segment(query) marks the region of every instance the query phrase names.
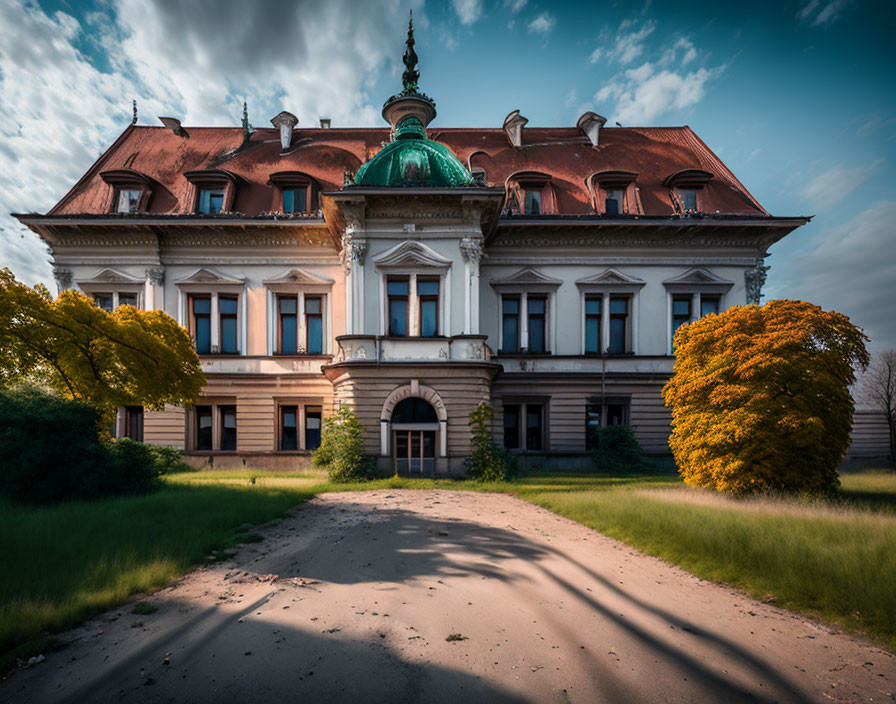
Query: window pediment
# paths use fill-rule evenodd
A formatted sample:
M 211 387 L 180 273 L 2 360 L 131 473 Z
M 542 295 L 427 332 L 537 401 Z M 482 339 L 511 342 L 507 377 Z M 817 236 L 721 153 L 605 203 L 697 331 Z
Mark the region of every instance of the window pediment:
M 553 278 L 533 268 L 525 268 L 509 276 L 491 280 L 490 284 L 496 288 L 502 288 L 506 289 L 514 287 L 527 290 L 540 288 L 545 289 L 556 289 L 562 284 L 562 280 Z
M 389 249 L 374 260 L 375 265 L 379 268 L 391 268 L 398 267 L 446 269 L 450 267 L 452 263 L 450 259 L 444 257 L 429 247 L 417 241 L 408 240 Z
M 606 170 L 604 171 L 595 173 L 589 178 L 593 183 L 605 188 L 624 188 L 636 180 L 638 175 L 636 172 L 632 172 L 617 170 Z
M 669 291 L 691 292 L 722 293 L 726 292 L 733 286 L 733 282 L 722 278 L 714 273 L 702 268 L 693 268 L 678 276 L 666 280 L 662 283 Z
M 331 278 L 319 275 L 300 269 L 292 269 L 277 277 L 262 281 L 265 286 L 282 284 L 293 285 L 316 284 L 332 285 L 335 281 Z
M 190 276 L 175 281 L 175 285 L 182 287 L 193 287 L 204 290 L 215 290 L 241 288 L 245 285 L 245 279 L 232 277 L 227 276 L 206 268 L 200 268 Z
M 684 169 L 669 175 L 663 182 L 664 186 L 672 188 L 702 188 L 714 176 L 712 173 L 699 169 Z
M 618 287 L 639 288 L 644 286 L 646 282 L 641 279 L 625 274 L 614 269 L 608 269 L 598 274 L 583 278 L 576 281 L 576 285 L 581 288 L 596 287 Z
M 145 283 L 142 279 L 136 278 L 115 270 L 107 268 L 101 271 L 90 279 L 77 280 L 78 287 L 91 286 L 93 287 L 105 285 L 115 286 L 126 285 L 132 285 L 141 286 Z
M 143 188 L 149 188 L 152 184 L 152 179 L 148 176 L 139 171 L 131 169 L 114 169 L 101 172 L 100 176 L 105 183 L 115 186 L 131 186 Z

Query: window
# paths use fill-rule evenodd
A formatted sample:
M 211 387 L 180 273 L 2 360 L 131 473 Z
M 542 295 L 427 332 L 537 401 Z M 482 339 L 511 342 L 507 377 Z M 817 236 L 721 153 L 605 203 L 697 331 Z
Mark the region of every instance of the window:
M 608 398 L 600 402 L 586 404 L 585 439 L 586 450 L 597 450 L 597 436 L 595 431 L 602 427 L 628 425 L 628 409 L 629 403 L 627 399 L 618 399 Z
M 221 426 L 220 434 L 220 451 L 235 451 L 237 447 L 237 440 L 236 431 L 237 425 L 236 406 L 220 406 L 219 410 Z
M 534 353 L 544 353 L 546 350 L 546 297 L 541 297 L 529 296 L 527 300 L 528 330 L 528 351 Z
M 123 437 L 127 437 L 138 442 L 143 442 L 143 426 L 144 410 L 142 406 L 127 406 L 124 410 L 124 420 Z
M 690 322 L 692 313 L 692 298 L 689 294 L 685 296 L 673 296 L 672 307 L 672 327 L 671 331 L 673 339 L 676 331 L 681 326 Z
M 607 189 L 605 192 L 605 215 L 617 215 L 624 212 L 624 191 L 620 189 Z
M 520 327 L 519 323 L 520 305 L 520 298 L 516 297 L 502 297 L 502 342 L 501 353 L 515 353 L 519 351 L 519 347 Z
M 94 294 L 93 299 L 95 304 L 102 309 L 110 313 L 113 309 L 113 294 Z
M 388 278 L 387 283 L 389 326 L 388 335 L 395 337 L 403 337 L 408 335 L 408 313 L 409 281 L 405 278 Z
M 623 354 L 627 351 L 628 303 L 628 297 L 610 296 L 610 325 L 609 354 Z
M 283 213 L 294 213 L 305 212 L 307 209 L 307 187 L 301 187 L 299 188 L 287 188 L 283 190 Z
M 305 312 L 306 350 L 307 354 L 322 354 L 323 346 L 323 329 L 322 306 L 322 299 L 318 297 L 306 297 L 304 302 Z
M 280 451 L 294 451 L 298 450 L 298 406 L 281 406 L 281 412 L 280 435 Z
M 319 447 L 321 442 L 322 410 L 318 408 L 307 407 L 305 411 L 305 450 L 312 451 Z
M 238 354 L 237 316 L 238 306 L 238 296 L 219 296 L 220 350 L 222 354 Z
M 439 280 L 417 279 L 417 294 L 419 302 L 420 332 L 420 336 L 425 337 L 432 337 L 438 335 L 438 318 L 439 284 Z
M 278 296 L 279 321 L 279 337 L 280 343 L 279 350 L 280 354 L 292 355 L 297 354 L 298 325 L 297 308 L 297 298 L 290 296 Z
M 212 410 L 211 406 L 195 406 L 195 412 L 196 426 L 195 449 L 198 451 L 212 451 Z
M 225 189 L 221 188 L 202 188 L 200 191 L 199 204 L 199 212 L 205 214 L 213 214 L 220 213 L 223 209 L 225 193 Z
M 118 297 L 118 306 L 131 305 L 129 306 L 137 307 L 137 295 L 132 293 L 121 293 Z
M 211 354 L 211 299 L 208 297 L 191 297 L 190 302 L 191 317 L 193 335 L 196 346 L 196 350 L 198 354 Z
M 594 296 L 588 296 L 585 300 L 585 354 L 601 354 L 601 312 L 602 298 Z
M 537 215 L 541 214 L 542 207 L 541 200 L 542 194 L 540 190 L 526 189 L 524 204 L 525 214 L 533 215 Z
M 118 192 L 116 212 L 121 213 L 134 213 L 138 211 L 139 202 L 143 191 L 139 189 L 120 188 Z
M 529 451 L 541 451 L 544 447 L 544 403 L 524 403 L 522 404 L 504 404 L 503 424 L 504 428 L 504 447 L 511 450 L 522 449 Z
M 700 300 L 700 313 L 701 317 L 711 314 L 718 314 L 720 309 L 720 296 L 705 296 L 701 295 Z
M 696 189 L 690 188 L 678 188 L 677 192 L 681 205 L 683 211 L 697 211 L 697 193 Z

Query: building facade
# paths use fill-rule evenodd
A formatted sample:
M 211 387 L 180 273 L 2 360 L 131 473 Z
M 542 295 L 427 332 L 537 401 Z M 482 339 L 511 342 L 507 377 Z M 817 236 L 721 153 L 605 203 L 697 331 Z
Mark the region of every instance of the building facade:
M 299 127 L 297 117 L 282 111 L 263 129 L 187 127 L 168 117 L 159 128 L 131 124 L 62 200 L 47 213 L 16 216 L 50 245 L 59 289 L 78 288 L 108 309 L 123 304 L 165 310 L 191 332 L 209 382 L 196 407 L 143 413 L 139 408 L 121 409 L 118 432 L 181 448 L 197 465 L 299 468 L 319 441 L 322 420 L 338 402 L 352 405 L 364 425 L 366 449 L 384 469 L 435 474 L 460 472 L 469 449 L 469 414 L 481 401 L 494 404 L 498 440 L 533 462 L 572 464 L 588 450 L 589 427 L 629 423 L 649 454 L 668 454 L 669 415 L 659 394 L 673 367 L 672 338 L 676 326 L 736 305 L 760 302 L 768 248 L 808 219 L 771 216 L 690 128 L 605 127 L 605 119 L 589 111 L 572 127 L 530 128 L 516 110 L 497 128 L 430 128 L 436 104 L 418 89 L 417 61 L 409 31 L 402 92 L 385 102 L 386 128 Z

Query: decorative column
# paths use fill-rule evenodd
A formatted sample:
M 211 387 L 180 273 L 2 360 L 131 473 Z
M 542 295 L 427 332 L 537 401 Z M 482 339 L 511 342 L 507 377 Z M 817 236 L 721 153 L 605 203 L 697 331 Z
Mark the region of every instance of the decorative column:
M 764 266 L 761 258 L 757 258 L 754 267 L 745 271 L 744 275 L 746 291 L 746 303 L 760 305 L 762 296 L 762 288 L 765 283 L 769 266 Z
M 53 266 L 53 272 L 57 285 L 58 293 L 72 288 L 73 278 L 73 273 L 71 269 L 59 266 Z
M 353 316 L 354 314 L 353 331 L 357 334 L 364 334 L 364 284 L 364 265 L 368 246 L 366 242 L 354 240 L 351 245 L 352 275 Z
M 145 270 L 146 281 L 144 310 L 164 310 L 164 287 L 163 289 L 165 271 L 163 267 L 152 267 Z
M 342 238 L 342 246 L 341 257 L 345 275 L 345 334 L 353 334 L 355 331 L 353 323 L 353 296 L 354 278 L 352 274 L 353 259 L 352 258 L 352 237 L 354 230 L 353 225 L 347 225 Z
M 479 334 L 479 304 L 480 294 L 479 287 L 480 261 L 483 256 L 482 239 L 478 237 L 464 237 L 459 244 L 465 265 L 464 273 L 465 277 L 464 298 L 465 305 L 464 312 L 464 334 Z

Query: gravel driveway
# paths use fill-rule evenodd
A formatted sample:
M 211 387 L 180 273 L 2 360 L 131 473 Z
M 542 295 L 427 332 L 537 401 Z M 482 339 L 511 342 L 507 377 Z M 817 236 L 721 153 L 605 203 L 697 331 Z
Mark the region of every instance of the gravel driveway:
M 447 491 L 376 491 L 320 495 L 293 511 L 291 517 L 263 531 L 265 541 L 244 546 L 232 561 L 196 571 L 145 600 L 159 609 L 151 615 L 133 615 L 128 607 L 118 608 L 62 636 L 72 644 L 0 685 L 0 702 L 453 702 L 699 702 L 892 701 L 896 690 L 896 658 L 882 650 L 719 585 L 711 584 L 547 511 L 506 495 Z

